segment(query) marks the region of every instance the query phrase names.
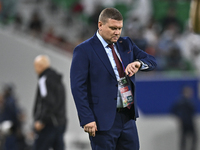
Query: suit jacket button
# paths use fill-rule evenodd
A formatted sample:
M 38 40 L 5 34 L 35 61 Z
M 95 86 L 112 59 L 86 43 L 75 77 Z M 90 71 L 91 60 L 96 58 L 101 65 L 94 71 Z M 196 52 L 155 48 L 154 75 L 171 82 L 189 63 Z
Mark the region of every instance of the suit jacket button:
M 117 100 L 117 98 L 114 98 L 114 100 Z
M 118 84 L 116 84 L 116 87 L 118 87 Z

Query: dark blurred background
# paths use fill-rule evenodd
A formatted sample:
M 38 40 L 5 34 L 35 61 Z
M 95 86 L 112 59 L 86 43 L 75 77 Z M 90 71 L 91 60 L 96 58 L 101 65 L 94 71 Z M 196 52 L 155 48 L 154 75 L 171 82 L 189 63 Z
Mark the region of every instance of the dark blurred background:
M 21 126 L 20 130 L 23 135 L 27 150 L 31 147 L 33 139 L 31 132 L 32 124 L 32 110 L 35 90 L 36 88 L 36 76 L 33 69 L 33 61 L 35 57 L 40 54 L 48 54 L 52 60 L 52 65 L 63 73 L 66 86 L 67 86 L 67 115 L 69 119 L 68 126 L 66 133 L 66 145 L 69 150 L 89 150 L 89 142 L 87 136 L 79 126 L 75 108 L 71 94 L 69 79 L 69 72 L 73 50 L 75 46 L 95 34 L 97 27 L 98 16 L 102 9 L 106 7 L 115 7 L 121 12 L 124 18 L 124 24 L 122 36 L 129 36 L 139 48 L 154 56 L 158 65 L 156 70 L 148 73 L 139 72 L 136 76 L 137 81 L 136 88 L 138 103 L 140 110 L 140 117 L 138 120 L 138 129 L 142 150 L 179 150 L 179 131 L 178 120 L 176 116 L 172 113 L 172 109 L 177 100 L 182 96 L 182 89 L 186 86 L 191 88 L 193 92 L 191 97 L 191 101 L 194 106 L 194 123 L 196 127 L 196 136 L 200 135 L 200 100 L 199 102 L 200 94 L 199 78 L 200 72 L 200 34 L 193 32 L 190 17 L 191 0 L 108 0 L 104 1 L 100 0 L 0 0 L 0 85 L 2 89 L 0 95 L 4 95 L 4 87 L 10 85 L 14 87 L 18 110 L 21 117 Z M 197 142 L 197 149 L 200 148 Z M 0 140 L 5 137 L 0 136 Z

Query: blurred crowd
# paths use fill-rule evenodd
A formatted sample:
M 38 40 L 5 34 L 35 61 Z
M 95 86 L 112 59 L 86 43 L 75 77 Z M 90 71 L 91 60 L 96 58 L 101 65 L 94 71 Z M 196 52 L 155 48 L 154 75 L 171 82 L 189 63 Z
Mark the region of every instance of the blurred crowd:
M 86 7 L 81 0 L 76 0 L 68 7 L 63 8 L 62 6 L 58 4 L 58 0 L 6 0 L 0 0 L 0 20 L 2 25 L 4 26 L 12 24 L 15 31 L 20 31 L 40 40 L 47 44 L 72 53 L 75 46 L 81 42 L 94 34 L 97 29 L 98 14 L 105 6 L 100 3 L 96 3 L 93 13 L 87 14 L 85 12 Z M 193 33 L 189 22 L 189 18 L 183 24 L 177 16 L 177 11 L 175 5 L 174 5 L 176 1 L 172 1 L 172 3 L 167 10 L 165 16 L 160 20 L 156 20 L 152 13 L 147 16 L 146 23 L 142 23 L 142 17 L 129 11 L 125 17 L 124 26 L 122 35 L 131 37 L 138 47 L 156 57 L 158 64 L 156 71 L 186 71 L 192 74 L 200 74 L 200 69 L 199 65 L 200 57 L 199 53 L 200 51 L 200 36 Z M 34 6 L 27 8 L 32 10 L 26 18 L 17 4 L 18 1 L 25 6 Z M 131 4 L 136 4 L 137 0 L 133 1 Z

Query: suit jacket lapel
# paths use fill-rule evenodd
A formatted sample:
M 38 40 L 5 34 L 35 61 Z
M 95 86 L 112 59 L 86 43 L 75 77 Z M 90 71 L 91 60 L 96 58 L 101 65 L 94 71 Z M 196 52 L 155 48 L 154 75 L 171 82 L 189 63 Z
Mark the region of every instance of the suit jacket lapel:
M 123 41 L 119 39 L 117 43 L 116 42 L 117 49 L 119 53 L 123 63 L 124 67 L 126 68 L 126 67 L 129 63 L 129 59 L 127 59 L 128 57 L 127 58 L 128 54 L 127 51 L 128 53 L 127 49 L 123 46 Z
M 113 69 L 109 59 L 103 46 L 100 41 L 97 37 L 96 34 L 95 34 L 92 39 L 91 42 L 92 42 L 92 46 L 94 50 L 98 56 L 99 58 L 102 62 L 108 71 L 112 76 L 112 77 L 116 79 L 116 77 Z

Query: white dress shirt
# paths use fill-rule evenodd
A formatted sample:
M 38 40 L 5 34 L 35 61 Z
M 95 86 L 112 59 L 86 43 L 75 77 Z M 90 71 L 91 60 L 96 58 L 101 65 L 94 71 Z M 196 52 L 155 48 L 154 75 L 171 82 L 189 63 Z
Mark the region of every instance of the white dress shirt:
M 113 56 L 112 51 L 110 47 L 108 47 L 108 43 L 104 40 L 98 32 L 98 30 L 96 34 L 98 38 L 101 42 L 106 52 L 111 64 L 114 71 L 115 75 L 118 81 L 120 79 L 116 64 Z M 122 102 L 122 100 L 119 89 L 118 91 L 117 98 L 117 108 L 121 108 L 123 107 Z M 142 65 L 140 69 L 141 70 L 143 70 L 148 69 L 148 65 L 139 60 L 137 61 L 140 61 Z M 119 59 L 120 60 L 121 60 L 120 56 L 118 52 L 115 44 L 114 43 L 114 48 L 117 55 Z

